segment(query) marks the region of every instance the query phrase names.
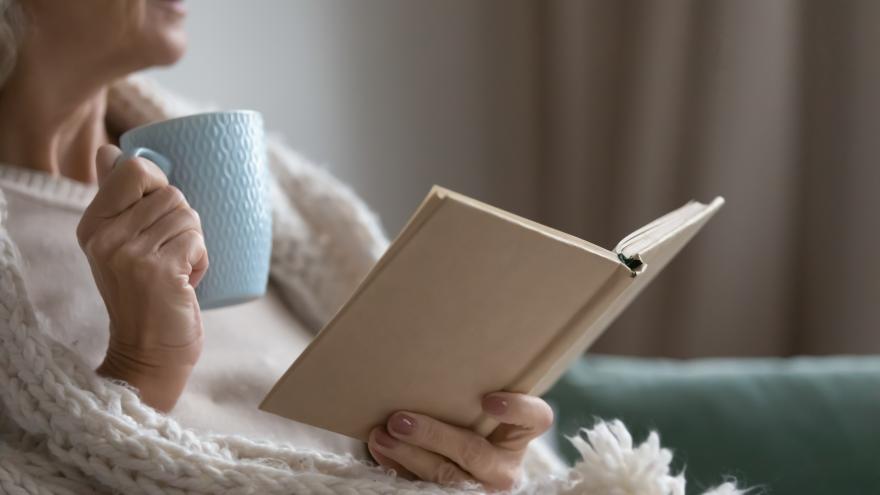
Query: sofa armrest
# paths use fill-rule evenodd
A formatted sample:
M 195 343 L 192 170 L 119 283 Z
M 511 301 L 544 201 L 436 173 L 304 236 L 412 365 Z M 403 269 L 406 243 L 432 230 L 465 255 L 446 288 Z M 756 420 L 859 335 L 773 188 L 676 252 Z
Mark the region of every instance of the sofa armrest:
M 589 425 L 595 418 L 623 420 L 638 439 L 651 430 L 658 431 L 665 446 L 675 451 L 676 468 L 686 469 L 690 488 L 696 490 L 716 481 L 719 471 L 738 478 L 740 485 L 766 487 L 768 493 L 880 493 L 880 357 L 847 357 L 767 359 L 709 359 L 685 361 L 588 356 L 578 361 L 545 397 L 556 411 L 558 435 L 575 435 L 578 425 Z M 567 440 L 558 439 L 562 455 L 571 461 L 575 453 Z

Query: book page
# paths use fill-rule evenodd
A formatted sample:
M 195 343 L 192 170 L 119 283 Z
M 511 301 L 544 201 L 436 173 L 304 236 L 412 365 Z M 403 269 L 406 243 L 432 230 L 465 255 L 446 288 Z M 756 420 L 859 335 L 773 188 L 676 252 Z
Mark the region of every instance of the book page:
M 724 203 L 723 198 L 718 197 L 708 205 L 694 201 L 689 202 L 683 206 L 665 215 L 637 230 L 620 241 L 613 251 L 628 258 L 636 256 L 640 253 L 647 250 L 663 241 L 691 223 L 697 221 L 711 210 L 713 212 Z

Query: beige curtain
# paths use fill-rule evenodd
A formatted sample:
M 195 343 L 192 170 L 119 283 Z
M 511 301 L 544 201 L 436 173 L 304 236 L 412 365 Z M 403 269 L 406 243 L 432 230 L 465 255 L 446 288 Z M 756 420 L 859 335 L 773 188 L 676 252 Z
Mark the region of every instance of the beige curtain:
M 594 349 L 605 352 L 680 357 L 732 355 L 776 355 L 880 352 L 880 51 L 880 2 L 765 0 L 692 0 L 628 1 L 546 0 L 530 4 L 533 54 L 539 135 L 536 148 L 537 217 L 544 222 L 609 247 L 634 228 L 693 198 L 708 200 L 719 193 L 729 201 L 724 210 L 602 338 Z

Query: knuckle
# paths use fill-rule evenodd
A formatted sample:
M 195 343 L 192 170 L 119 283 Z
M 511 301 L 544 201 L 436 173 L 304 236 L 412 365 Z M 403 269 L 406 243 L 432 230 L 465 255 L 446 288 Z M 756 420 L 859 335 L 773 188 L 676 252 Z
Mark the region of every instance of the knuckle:
M 201 235 L 197 230 L 191 229 L 181 234 L 185 236 L 186 241 L 189 246 L 194 248 L 198 251 L 202 251 L 205 249 L 203 240 Z
M 165 229 L 176 228 L 180 229 L 180 227 L 188 224 L 189 216 L 184 207 L 178 206 L 172 210 L 162 219 L 163 223 L 161 227 Z
M 450 484 L 459 481 L 459 470 L 455 465 L 447 461 L 442 461 L 435 468 L 431 477 L 431 481 L 440 484 Z
M 129 259 L 120 251 L 118 251 L 105 260 L 106 264 L 116 273 L 121 273 L 126 271 L 129 264 Z
M 92 238 L 81 240 L 80 244 L 84 253 L 85 253 L 88 258 L 95 260 L 100 257 L 95 248 L 95 241 L 93 236 Z
M 139 255 L 132 249 L 126 249 L 127 253 L 125 257 L 128 269 L 135 280 L 143 281 L 148 280 L 155 279 L 159 273 L 162 273 L 161 267 L 157 266 L 153 257 L 146 255 Z
M 477 436 L 468 436 L 461 444 L 459 455 L 462 464 L 466 469 L 470 467 L 485 467 L 484 465 L 487 461 L 487 447 L 485 439 Z
M 135 157 L 126 161 L 124 170 L 125 170 L 130 174 L 140 177 L 145 176 L 149 174 L 149 162 L 145 159 L 139 157 Z
M 113 243 L 111 238 L 106 229 L 94 233 L 86 242 L 86 254 L 97 259 L 104 259 L 112 253 L 113 247 Z
M 82 220 L 78 223 L 76 230 L 76 237 L 79 245 L 84 251 L 88 241 L 88 235 L 87 231 L 88 227 L 85 225 L 86 221 Z
M 188 219 L 190 223 L 196 226 L 200 226 L 200 218 L 197 212 L 193 209 L 188 207 L 185 210 Z
M 204 243 L 203 239 L 199 241 L 199 246 L 198 250 L 197 257 L 200 258 L 203 265 L 205 271 L 210 267 L 210 258 L 206 247 Z
M 123 244 L 116 249 L 111 258 L 114 268 L 121 273 L 128 273 L 136 277 L 145 278 L 151 274 L 155 273 L 155 264 L 153 259 L 142 251 L 136 243 L 131 242 Z
M 150 180 L 149 165 L 145 160 L 140 159 L 136 159 L 135 162 L 137 165 L 131 168 L 131 169 L 135 175 L 135 179 L 138 183 L 138 187 L 141 191 L 146 190 L 148 184 Z
M 539 413 L 536 419 L 536 427 L 542 432 L 547 430 L 551 428 L 555 420 L 553 411 L 551 407 L 545 402 L 541 401 L 542 406 L 539 409 Z
M 134 254 L 133 249 L 129 246 L 123 245 L 112 254 L 109 259 L 112 267 L 118 272 L 128 271 L 132 266 L 136 262 L 137 258 Z
M 207 255 L 207 248 L 204 240 L 204 236 L 199 232 L 194 232 L 195 236 L 195 240 L 199 249 L 200 253 L 201 251 L 206 257 Z
M 189 235 L 201 233 L 201 225 L 197 214 L 191 208 L 179 208 L 175 213 L 176 218 L 174 222 L 181 227 L 180 234 L 185 232 Z
M 421 438 L 423 443 L 427 445 L 434 446 L 440 445 L 443 439 L 443 434 L 441 430 L 435 422 L 431 420 L 421 420 L 422 426 L 416 430 L 421 432 Z
M 186 203 L 185 197 L 180 189 L 172 185 L 169 185 L 163 188 L 163 190 L 169 197 L 169 202 L 173 205 L 187 204 Z
M 138 157 L 137 160 L 141 164 L 142 168 L 142 173 L 145 175 L 153 175 L 165 177 L 160 168 L 153 161 L 143 157 Z
M 133 174 L 140 183 L 144 190 L 151 180 L 159 180 L 162 186 L 167 186 L 168 183 L 166 175 L 152 162 L 140 156 L 130 160 L 130 165 L 126 166 L 129 173 Z

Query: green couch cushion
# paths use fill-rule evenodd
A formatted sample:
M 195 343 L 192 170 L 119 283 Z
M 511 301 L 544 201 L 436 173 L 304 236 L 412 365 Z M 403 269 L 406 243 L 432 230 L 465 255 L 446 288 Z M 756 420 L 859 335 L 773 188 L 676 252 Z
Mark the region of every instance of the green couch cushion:
M 690 494 L 722 482 L 724 475 L 735 477 L 741 486 L 760 487 L 766 494 L 880 494 L 880 357 L 847 357 L 764 359 L 710 359 L 686 361 L 588 356 L 576 363 L 544 398 L 556 409 L 560 451 L 571 462 L 578 454 L 564 437 L 576 434 L 579 426 L 589 426 L 597 419 L 621 419 L 639 442 L 652 430 L 659 432 L 662 444 L 675 452 L 675 470 L 685 469 Z

